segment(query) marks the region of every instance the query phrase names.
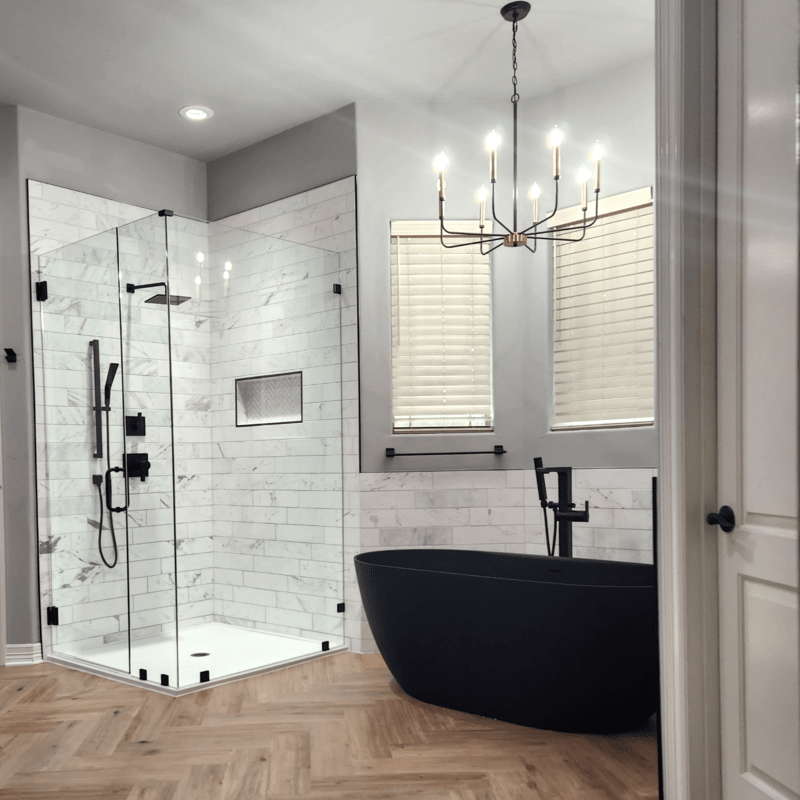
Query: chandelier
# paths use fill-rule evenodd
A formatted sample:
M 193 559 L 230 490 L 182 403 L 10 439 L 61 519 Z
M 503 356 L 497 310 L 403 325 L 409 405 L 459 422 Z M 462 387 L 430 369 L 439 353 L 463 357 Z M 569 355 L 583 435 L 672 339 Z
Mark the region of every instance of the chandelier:
M 448 249 L 472 245 L 479 238 L 481 253 L 485 255 L 501 246 L 512 247 L 524 246 L 535 253 L 538 240 L 573 242 L 581 241 L 590 227 L 597 221 L 600 189 L 600 162 L 603 156 L 603 149 L 598 142 L 589 154 L 594 165 L 593 185 L 594 199 L 594 217 L 587 220 L 590 172 L 586 167 L 581 167 L 577 176 L 580 189 L 583 218 L 581 222 L 557 227 L 558 233 L 539 229 L 558 212 L 559 182 L 561 175 L 561 148 L 563 133 L 556 127 L 549 135 L 549 145 L 552 149 L 552 157 L 555 201 L 552 212 L 540 220 L 539 208 L 540 188 L 535 182 L 529 194 L 532 204 L 532 224 L 522 230 L 518 229 L 517 135 L 517 109 L 519 98 L 517 90 L 517 40 L 518 22 L 526 17 L 532 8 L 530 3 L 519 0 L 505 4 L 500 13 L 506 21 L 512 22 L 512 66 L 513 70 L 511 103 L 513 108 L 513 226 L 509 227 L 497 218 L 495 210 L 495 188 L 497 181 L 497 153 L 501 137 L 493 130 L 486 139 L 486 148 L 489 154 L 489 165 L 491 188 L 491 216 L 507 233 L 484 233 L 486 217 L 486 204 L 489 194 L 484 184 L 475 196 L 480 208 L 480 233 L 454 231 L 446 228 L 444 218 L 446 172 L 449 160 L 443 152 L 433 162 L 438 175 L 440 234 L 441 244 Z M 444 234 L 459 237 L 470 237 L 468 242 L 445 245 Z M 533 248 L 527 243 L 533 241 Z

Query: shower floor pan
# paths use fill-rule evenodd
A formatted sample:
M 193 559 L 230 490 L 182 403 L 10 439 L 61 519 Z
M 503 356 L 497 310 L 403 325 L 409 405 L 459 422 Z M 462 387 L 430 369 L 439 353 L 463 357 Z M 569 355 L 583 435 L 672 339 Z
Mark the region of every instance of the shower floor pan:
M 179 695 L 288 666 L 318 657 L 346 650 L 345 646 L 332 647 L 327 651 L 322 651 L 323 638 L 318 641 L 255 630 L 222 623 L 207 623 L 179 630 L 178 657 L 174 634 L 167 633 L 131 642 L 130 674 L 128 670 L 128 642 L 113 643 L 96 648 L 81 647 L 79 643 L 56 644 L 46 660 L 171 695 Z M 161 674 L 168 674 L 170 686 L 161 686 Z M 139 669 L 147 670 L 147 680 L 139 680 Z M 209 681 L 201 683 L 200 674 L 209 671 Z M 208 653 L 199 657 L 194 653 Z

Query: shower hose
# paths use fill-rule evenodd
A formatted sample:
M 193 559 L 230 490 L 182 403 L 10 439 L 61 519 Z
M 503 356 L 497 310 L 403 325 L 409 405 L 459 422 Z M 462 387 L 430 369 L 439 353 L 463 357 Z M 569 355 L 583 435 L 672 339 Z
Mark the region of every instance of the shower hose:
M 100 516 L 98 538 L 98 548 L 100 556 L 106 566 L 113 569 L 118 564 L 118 548 L 115 534 L 112 511 L 110 507 L 110 482 L 112 469 L 111 465 L 110 444 L 110 402 L 106 407 L 106 428 L 108 469 L 106 473 L 107 501 L 109 505 L 109 529 L 111 534 L 114 553 L 113 564 L 106 560 L 103 550 L 102 540 L 103 528 L 103 500 L 101 482 L 97 481 L 98 494 L 100 503 Z

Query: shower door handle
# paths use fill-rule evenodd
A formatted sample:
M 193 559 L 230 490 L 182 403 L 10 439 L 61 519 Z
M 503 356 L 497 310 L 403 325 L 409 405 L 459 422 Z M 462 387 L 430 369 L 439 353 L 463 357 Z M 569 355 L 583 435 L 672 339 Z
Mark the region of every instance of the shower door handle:
M 106 502 L 106 506 L 109 512 L 119 513 L 127 510 L 127 504 L 122 507 L 112 507 L 112 494 L 113 496 L 111 474 L 113 472 L 120 472 L 125 473 L 124 467 L 112 467 L 107 470 L 105 474 Z

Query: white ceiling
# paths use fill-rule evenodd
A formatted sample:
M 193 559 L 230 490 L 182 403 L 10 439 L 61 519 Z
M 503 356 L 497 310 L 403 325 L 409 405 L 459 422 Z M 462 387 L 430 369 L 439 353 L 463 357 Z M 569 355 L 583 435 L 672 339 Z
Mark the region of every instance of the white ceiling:
M 506 100 L 510 95 L 510 25 L 499 16 L 500 3 L 483 0 L 0 0 L 0 104 L 21 105 L 207 161 L 358 100 L 462 101 L 467 99 Z M 532 13 L 519 25 L 519 88 L 522 99 L 654 52 L 654 0 L 534 0 Z M 209 105 L 217 114 L 203 124 L 191 123 L 178 116 L 178 108 L 188 104 Z

